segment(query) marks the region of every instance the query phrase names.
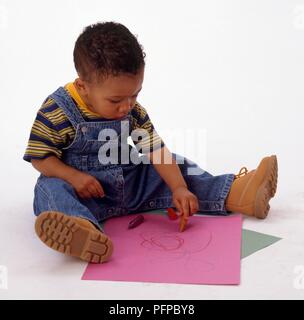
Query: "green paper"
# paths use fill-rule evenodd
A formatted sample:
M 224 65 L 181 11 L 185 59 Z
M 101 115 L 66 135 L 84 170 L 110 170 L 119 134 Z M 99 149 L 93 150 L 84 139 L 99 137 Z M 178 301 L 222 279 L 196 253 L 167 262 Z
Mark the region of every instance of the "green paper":
M 269 246 L 282 239 L 278 237 L 262 233 L 256 232 L 251 230 L 243 229 L 242 232 L 242 242 L 241 257 L 244 258 L 260 250 Z

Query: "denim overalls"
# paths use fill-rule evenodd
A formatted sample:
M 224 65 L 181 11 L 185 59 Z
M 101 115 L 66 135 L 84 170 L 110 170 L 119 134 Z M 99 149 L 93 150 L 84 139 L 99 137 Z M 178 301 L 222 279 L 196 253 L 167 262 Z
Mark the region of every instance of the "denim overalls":
M 122 143 L 120 137 L 122 129 L 121 122 L 129 124 L 130 131 L 132 127 L 130 113 L 125 118 L 117 120 L 107 120 L 95 122 L 85 122 L 78 108 L 74 103 L 70 96 L 63 87 L 59 87 L 54 93 L 50 95 L 63 110 L 76 131 L 75 138 L 69 146 L 62 149 L 62 161 L 68 165 L 96 177 L 103 187 L 105 194 L 104 198 L 97 198 L 83 199 L 78 196 L 71 184 L 62 179 L 54 177 L 47 177 L 42 174 L 38 177 L 34 191 L 34 199 L 33 206 L 36 217 L 44 211 L 50 210 L 63 212 L 65 214 L 88 219 L 102 231 L 104 231 L 100 223 L 111 217 L 158 209 L 163 209 L 174 206 L 172 202 L 172 192 L 157 172 L 152 164 L 144 161 L 137 163 L 102 164 L 99 160 L 98 154 L 100 149 L 107 141 L 99 138 L 102 129 L 111 129 L 117 131 L 117 139 L 112 140 L 119 145 L 119 157 L 124 146 L 139 157 L 144 155 L 138 153 L 136 148 Z M 234 178 L 234 174 L 226 174 L 218 176 L 213 176 L 202 169 L 195 163 L 185 157 L 172 153 L 179 166 L 190 191 L 197 196 L 199 203 L 199 213 L 226 215 L 230 212 L 226 210 L 224 204 Z M 198 171 L 199 174 L 189 174 L 189 169 Z

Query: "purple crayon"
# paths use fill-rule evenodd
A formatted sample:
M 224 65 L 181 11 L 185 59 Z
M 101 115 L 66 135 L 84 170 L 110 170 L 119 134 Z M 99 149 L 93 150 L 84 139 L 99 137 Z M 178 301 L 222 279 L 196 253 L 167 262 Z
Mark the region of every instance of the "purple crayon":
M 135 218 L 129 222 L 128 229 L 134 228 L 141 224 L 144 220 L 143 214 L 142 216 L 141 214 L 139 215 Z

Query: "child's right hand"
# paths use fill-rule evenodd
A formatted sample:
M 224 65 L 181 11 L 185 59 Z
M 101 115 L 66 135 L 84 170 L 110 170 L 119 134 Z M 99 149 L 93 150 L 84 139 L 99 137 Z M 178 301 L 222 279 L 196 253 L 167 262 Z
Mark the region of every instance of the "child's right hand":
M 74 188 L 78 195 L 82 198 L 100 197 L 104 197 L 105 194 L 103 188 L 98 180 L 93 176 L 88 174 L 81 171 L 74 173 L 72 177 L 70 177 L 69 181 Z

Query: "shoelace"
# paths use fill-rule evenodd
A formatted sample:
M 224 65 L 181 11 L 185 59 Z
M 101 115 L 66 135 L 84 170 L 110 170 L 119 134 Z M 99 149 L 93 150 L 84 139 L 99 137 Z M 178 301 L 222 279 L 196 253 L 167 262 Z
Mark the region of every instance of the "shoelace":
M 246 167 L 242 167 L 237 175 L 235 175 L 235 179 L 237 179 L 247 174 L 248 173 L 248 169 Z

